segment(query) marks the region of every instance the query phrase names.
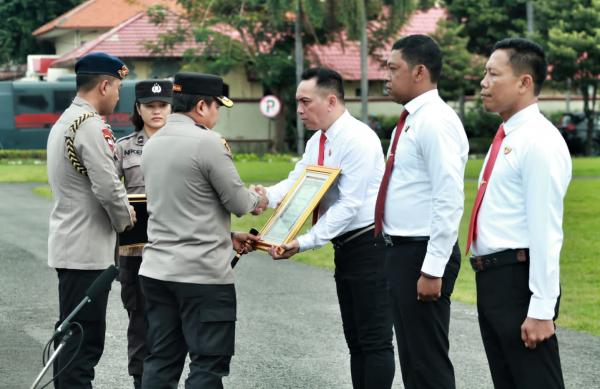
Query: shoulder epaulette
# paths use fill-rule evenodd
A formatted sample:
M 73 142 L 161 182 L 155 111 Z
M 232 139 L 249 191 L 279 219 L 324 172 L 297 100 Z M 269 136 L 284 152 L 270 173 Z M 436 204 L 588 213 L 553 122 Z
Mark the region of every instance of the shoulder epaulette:
M 137 135 L 139 133 L 137 132 L 132 132 L 131 134 L 124 136 L 120 138 L 116 141 L 118 143 L 129 139 Z

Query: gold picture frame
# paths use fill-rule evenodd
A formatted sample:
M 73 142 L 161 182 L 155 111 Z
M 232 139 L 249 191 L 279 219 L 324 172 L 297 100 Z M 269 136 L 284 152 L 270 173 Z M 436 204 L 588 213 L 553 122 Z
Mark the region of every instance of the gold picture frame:
M 341 169 L 313 165 L 309 165 L 297 180 L 268 220 L 259 233 L 262 238 L 256 244 L 256 248 L 262 250 L 267 251 L 270 247 L 277 246 L 290 242 L 294 239 L 308 218 L 340 174 Z

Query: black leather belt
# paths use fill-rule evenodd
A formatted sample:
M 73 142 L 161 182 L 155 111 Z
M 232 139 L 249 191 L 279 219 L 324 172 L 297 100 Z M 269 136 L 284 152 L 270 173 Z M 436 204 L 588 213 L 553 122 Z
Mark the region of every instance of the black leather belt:
M 393 236 L 382 233 L 381 235 L 386 246 L 397 246 L 410 243 L 419 242 L 425 242 L 429 241 L 430 237 L 428 236 Z
M 470 262 L 472 267 L 475 272 L 480 272 L 503 266 L 521 263 L 525 263 L 529 261 L 529 249 L 510 249 L 486 255 L 470 257 Z
M 344 233 L 331 240 L 332 244 L 333 244 L 334 248 L 338 249 L 352 241 L 362 235 L 373 230 L 375 225 L 373 224 L 367 226 Z

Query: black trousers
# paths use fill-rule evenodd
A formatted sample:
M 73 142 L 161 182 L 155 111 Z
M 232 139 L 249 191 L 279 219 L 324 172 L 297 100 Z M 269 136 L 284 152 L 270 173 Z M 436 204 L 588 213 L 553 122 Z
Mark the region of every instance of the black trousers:
M 128 371 L 130 375 L 141 377 L 143 370 L 143 362 L 148 353 L 148 348 L 146 344 L 147 332 L 147 328 L 148 324 L 146 320 L 144 306 L 144 299 L 138 276 L 140 266 L 142 261 L 142 257 L 134 256 L 121 256 L 119 260 L 119 279 L 121 283 L 121 299 L 128 314 L 129 320 L 127 332 L 128 348 Z
M 392 340 L 393 338 L 391 310 L 384 268 L 383 249 L 375 246 L 371 230 L 341 247 L 335 247 L 335 278 L 345 338 L 350 352 L 352 381 L 354 389 L 368 389 L 391 388 L 395 372 L 395 365 Z
M 403 382 L 406 389 L 455 389 L 455 379 L 453 366 L 448 356 L 449 346 L 450 299 L 460 267 L 460 250 L 456 243 L 443 275 L 441 296 L 437 301 L 425 302 L 417 300 L 417 282 L 421 274 L 421 269 L 427 249 L 427 240 L 417 242 L 405 242 L 385 248 L 386 267 L 393 307 L 394 323 Z M 384 244 L 377 241 L 378 246 Z
M 191 361 L 189 374 L 184 386 L 189 389 L 201 388 L 205 389 L 222 388 L 222 377 L 228 375 L 231 357 L 234 353 L 235 324 L 236 316 L 236 297 L 234 285 L 206 285 L 163 281 L 141 276 L 140 280 L 145 299 L 148 328 L 148 338 L 150 353 L 144 362 L 142 385 L 143 389 L 176 389 L 182 372 L 186 356 L 189 352 Z
M 538 345 L 535 349 L 526 349 L 522 340 L 520 327 L 526 318 L 531 296 L 529 285 L 529 262 L 495 268 L 476 273 L 478 315 L 481 333 L 495 389 L 541 389 L 564 388 L 564 384 L 556 335 Z M 555 318 L 558 314 L 558 302 L 556 303 Z
M 80 323 L 83 329 L 83 334 L 73 326 L 74 334 L 66 344 L 55 361 L 53 367 L 55 375 L 67 365 L 66 369 L 54 380 L 55 388 L 65 389 L 80 388 L 92 388 L 91 382 L 94 378 L 94 369 L 101 357 L 104 347 L 106 323 L 106 312 L 109 290 L 99 294 L 96 299 L 85 306 L 71 321 Z M 103 270 L 83 270 L 57 269 L 59 300 L 59 320 L 54 327 L 57 328 L 84 298 L 85 292 L 97 277 L 101 274 Z M 80 342 L 82 342 L 79 352 L 73 357 Z M 55 341 L 55 349 L 58 345 L 58 341 Z M 68 364 L 72 357 L 72 362 Z

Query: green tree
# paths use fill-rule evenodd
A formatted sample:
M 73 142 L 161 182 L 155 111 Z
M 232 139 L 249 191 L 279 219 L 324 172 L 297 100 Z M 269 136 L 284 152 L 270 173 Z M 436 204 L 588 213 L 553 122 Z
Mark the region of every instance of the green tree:
M 2 20 L 2 27 L 0 30 L 0 64 L 12 62 L 13 63 L 24 63 L 28 54 L 37 53 L 43 54 L 52 52 L 52 46 L 45 42 L 38 41 L 32 36 L 32 32 L 40 26 L 81 3 L 84 0 L 47 0 L 43 1 L 35 0 L 0 0 L 0 20 Z
M 524 36 L 526 29 L 526 1 L 522 0 L 446 0 L 445 3 L 451 18 L 456 22 L 465 25 L 463 33 L 470 39 L 467 46 L 470 52 L 486 55 L 489 55 L 494 44 L 497 41 L 510 36 Z
M 342 0 L 339 9 L 338 19 L 348 33 L 348 37 L 353 40 L 360 39 L 361 75 L 361 118 L 366 124 L 368 120 L 368 53 L 373 51 L 387 41 L 390 35 L 394 35 L 397 30 L 406 20 L 411 11 L 415 8 L 415 0 L 392 0 L 388 1 L 376 0 Z M 379 27 L 369 28 L 368 20 L 375 20 Z M 421 0 L 418 4 L 427 8 L 428 2 Z M 339 1 L 329 1 L 334 5 Z
M 467 50 L 468 41 L 467 37 L 461 36 L 466 25 L 458 24 L 452 21 L 442 21 L 438 26 L 437 30 L 432 36 L 439 44 L 443 53 L 443 64 L 442 75 L 438 83 L 438 87 L 441 97 L 447 100 L 459 100 L 459 114 L 462 120 L 465 116 L 465 94 L 472 94 L 478 87 L 485 61 L 481 56 L 472 54 Z
M 295 85 L 294 46 L 294 24 L 297 12 L 295 2 L 276 0 L 178 0 L 184 10 L 181 16 L 181 27 L 173 33 L 164 34 L 158 45 L 149 45 L 155 51 L 167 50 L 190 37 L 202 44 L 195 50 L 188 50 L 184 58 L 184 68 L 225 74 L 235 66 L 244 65 L 250 79 L 261 80 L 265 90 L 278 96 L 283 102 L 283 113 L 276 122 L 275 148 L 280 151 L 284 149 L 285 134 L 293 134 Z M 381 45 L 381 38 L 390 26 L 396 26 L 404 22 L 406 18 L 394 4 L 412 4 L 413 0 L 299 0 L 301 10 L 300 15 L 303 47 L 317 43 L 322 44 L 342 37 L 341 30 L 350 27 L 349 36 L 356 37 L 357 13 L 364 4 L 367 19 L 379 21 L 371 35 L 373 41 Z M 164 18 L 166 10 L 155 7 L 149 11 L 158 24 Z M 389 5 L 387 17 L 381 13 L 383 5 Z
M 552 66 L 551 76 L 554 81 L 563 82 L 571 79 L 574 87 L 579 90 L 583 98 L 583 109 L 588 121 L 586 149 L 586 154 L 591 156 L 594 143 L 594 124 L 598 88 L 600 77 L 600 0 L 572 0 L 569 7 L 565 7 L 563 1 L 549 0 L 544 3 L 544 9 L 540 11 L 544 25 L 541 35 L 547 30 L 547 53 Z

